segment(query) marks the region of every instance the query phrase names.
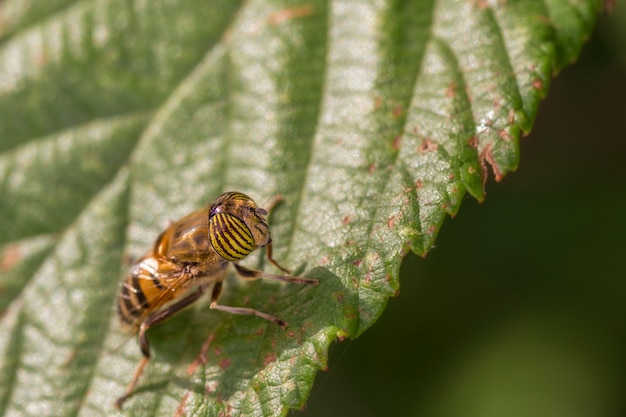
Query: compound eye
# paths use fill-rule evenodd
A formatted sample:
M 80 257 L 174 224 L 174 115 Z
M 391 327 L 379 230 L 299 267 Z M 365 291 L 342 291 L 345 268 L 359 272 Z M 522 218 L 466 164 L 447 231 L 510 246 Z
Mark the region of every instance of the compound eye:
M 263 216 L 267 216 L 268 214 L 267 210 L 264 209 L 259 207 L 259 208 L 256 209 L 255 213 L 258 215 Z
M 209 236 L 213 249 L 224 259 L 231 262 L 236 262 L 246 257 L 246 256 L 255 249 L 254 238 L 250 230 L 243 220 L 233 215 L 225 213 L 219 212 L 210 218 L 209 223 Z

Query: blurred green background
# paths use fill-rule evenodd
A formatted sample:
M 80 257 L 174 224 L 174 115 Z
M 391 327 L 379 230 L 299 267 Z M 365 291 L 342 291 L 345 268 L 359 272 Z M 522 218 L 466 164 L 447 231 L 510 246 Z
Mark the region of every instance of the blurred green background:
M 356 340 L 336 344 L 331 351 L 329 372 L 319 373 L 305 413 L 292 412 L 300 416 L 557 417 L 626 416 L 626 126 L 626 7 L 621 3 L 610 16 L 601 18 L 578 63 L 566 68 L 554 81 L 547 98 L 542 104 L 533 132 L 521 141 L 522 155 L 519 169 L 499 183 L 489 182 L 486 201 L 481 205 L 468 196 L 455 219 L 446 221 L 435 247 L 424 260 L 409 254 L 402 267 L 400 296 L 391 300 L 378 323 Z

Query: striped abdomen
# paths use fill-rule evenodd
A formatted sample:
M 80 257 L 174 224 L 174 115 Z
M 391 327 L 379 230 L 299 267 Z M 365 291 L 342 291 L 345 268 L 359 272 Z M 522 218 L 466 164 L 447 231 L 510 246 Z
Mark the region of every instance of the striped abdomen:
M 180 275 L 181 268 L 168 262 L 163 262 L 153 257 L 145 257 L 134 267 L 123 283 L 118 298 L 118 314 L 120 319 L 123 324 L 134 327 L 135 331 L 148 314 L 156 310 L 179 294 L 173 291 L 167 291 L 163 282 L 162 278 L 167 276 L 171 277 L 177 274 Z

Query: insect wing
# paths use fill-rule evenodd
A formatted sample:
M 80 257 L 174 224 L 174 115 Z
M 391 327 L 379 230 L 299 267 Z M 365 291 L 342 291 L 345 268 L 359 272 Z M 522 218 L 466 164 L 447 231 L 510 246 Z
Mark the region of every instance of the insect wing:
M 118 311 L 120 319 L 123 323 L 136 329 L 150 314 L 158 310 L 168 302 L 184 293 L 181 289 L 189 282 L 191 277 L 184 267 L 152 257 L 145 257 L 133 268 L 121 286 L 118 303 Z

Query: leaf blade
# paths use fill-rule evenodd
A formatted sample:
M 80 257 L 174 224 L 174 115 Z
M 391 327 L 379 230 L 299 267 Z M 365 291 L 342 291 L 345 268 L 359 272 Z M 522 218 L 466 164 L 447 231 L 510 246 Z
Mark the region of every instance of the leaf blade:
M 127 1 L 79 2 L 32 26 L 14 30 L 0 48 L 0 88 L 0 129 L 4 185 L 16 171 L 43 189 L 66 183 L 68 191 L 37 202 L 38 192 L 4 186 L 8 197 L 0 207 L 4 219 L 16 218 L 1 242 L 11 244 L 36 236 L 58 234 L 59 244 L 76 236 L 74 225 L 93 215 L 101 234 L 115 236 L 116 247 L 89 240 L 85 262 L 92 276 L 108 277 L 105 294 L 90 293 L 99 300 L 88 311 L 113 303 L 115 283 L 120 277 L 112 259 L 126 251 L 133 257 L 141 256 L 167 222 L 207 203 L 223 190 L 237 189 L 250 194 L 262 205 L 279 193 L 286 199 L 270 216 L 276 257 L 299 274 L 318 278 L 322 284 L 316 289 L 260 283 L 242 284 L 231 278 L 223 300 L 231 305 L 248 305 L 287 319 L 292 325 L 285 333 L 252 317 L 231 317 L 209 310 L 205 301 L 149 332 L 155 358 L 127 410 L 130 415 L 190 414 L 279 415 L 304 405 L 317 370 L 326 367 L 328 346 L 337 338 L 356 337 L 372 325 L 384 310 L 388 297 L 397 294 L 399 264 L 407 250 L 427 254 L 446 216 L 456 214 L 466 191 L 481 201 L 484 197 L 484 177 L 490 167 L 498 180 L 518 165 L 518 135 L 529 130 L 551 75 L 575 56 L 588 33 L 599 3 L 530 2 L 496 5 L 455 1 L 306 2 L 227 2 L 220 8 L 162 1 L 150 9 L 127 9 Z M 49 379 L 41 375 L 41 390 L 32 390 L 19 375 L 29 370 L 9 353 L 23 344 L 17 336 L 0 347 L 11 387 L 0 395 L 8 411 L 43 404 L 70 414 L 107 415 L 114 398 L 121 393 L 141 353 L 132 343 L 112 355 L 104 353 L 122 340 L 114 317 L 104 316 L 94 325 L 56 321 L 78 337 L 83 329 L 89 340 L 98 340 L 98 358 L 79 380 L 88 382 L 90 391 L 50 383 L 44 379 L 67 381 L 63 363 L 53 360 Z M 47 288 L 41 275 L 62 276 L 64 251 L 57 249 L 43 261 L 44 268 L 2 302 L 10 311 L 21 303 L 34 304 L 33 290 Z M 37 341 L 22 330 L 47 325 L 27 304 L 20 319 L 2 319 L 8 334 L 25 334 L 31 344 Z M 67 144 L 69 152 L 54 163 L 41 157 L 22 162 L 14 156 L 26 148 L 47 156 L 46 143 Z M 117 190 L 116 210 L 100 214 L 93 199 L 103 187 Z M 207 364 L 191 376 L 184 373 L 209 335 L 214 335 Z M 94 141 L 93 159 L 115 162 L 94 170 L 85 167 L 83 136 Z M 101 123 L 107 127 L 122 119 L 127 127 L 101 136 L 85 127 Z M 80 294 L 80 282 L 72 279 L 60 288 L 68 294 Z M 270 270 L 258 252 L 246 262 L 251 266 Z M 84 174 L 89 193 L 71 183 Z M 50 388 L 60 391 L 59 404 L 47 398 Z M 72 309 L 61 304 L 62 317 L 71 317 Z M 79 174 L 64 175 L 63 169 L 77 166 Z M 112 36 L 103 45 L 98 28 Z M 26 357 L 35 364 L 35 352 L 26 350 Z M 551 16 L 575 16 L 552 23 Z M 40 268 L 32 251 L 31 269 Z M 19 55 L 18 65 L 10 68 L 9 61 Z M 31 120 L 23 117 L 30 110 L 37 111 Z M 119 63 L 129 58 L 131 71 Z M 81 341 L 63 341 L 78 348 Z M 68 132 L 72 140 L 57 139 Z

